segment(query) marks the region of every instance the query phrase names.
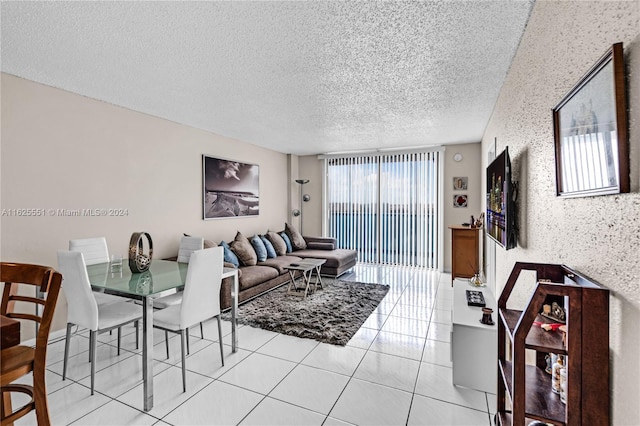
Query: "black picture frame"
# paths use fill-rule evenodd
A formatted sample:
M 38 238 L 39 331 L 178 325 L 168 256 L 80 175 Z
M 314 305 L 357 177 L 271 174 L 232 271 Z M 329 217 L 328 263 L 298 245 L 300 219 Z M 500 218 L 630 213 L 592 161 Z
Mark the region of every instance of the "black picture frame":
M 255 164 L 245 163 L 232 160 L 202 155 L 203 185 L 202 201 L 203 209 L 203 220 L 211 219 L 255 216 L 259 215 L 259 166 Z
M 576 197 L 623 193 L 630 191 L 627 109 L 624 70 L 623 47 L 622 43 L 615 43 L 553 109 L 553 115 L 556 173 L 556 195 L 560 197 Z

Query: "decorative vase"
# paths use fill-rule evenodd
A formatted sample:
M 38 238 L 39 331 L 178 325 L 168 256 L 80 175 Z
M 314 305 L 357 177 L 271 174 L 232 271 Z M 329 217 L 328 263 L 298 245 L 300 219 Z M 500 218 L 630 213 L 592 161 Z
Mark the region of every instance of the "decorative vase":
M 484 284 L 481 279 L 479 273 L 475 273 L 469 280 L 469 281 L 472 286 L 479 287 L 484 287 Z
M 145 232 L 136 232 L 131 235 L 129 250 L 129 267 L 132 273 L 139 273 L 147 271 L 150 266 L 152 258 L 153 246 L 152 240 L 149 234 Z M 143 253 L 143 236 L 145 236 L 148 242 L 149 250 L 148 255 Z

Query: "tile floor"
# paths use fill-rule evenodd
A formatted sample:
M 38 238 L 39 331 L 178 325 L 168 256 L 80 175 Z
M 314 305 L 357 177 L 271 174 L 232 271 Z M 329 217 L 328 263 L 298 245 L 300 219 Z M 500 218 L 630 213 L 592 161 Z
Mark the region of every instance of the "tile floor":
M 73 339 L 67 381 L 61 379 L 64 339 L 57 338 L 49 345 L 47 382 L 52 423 L 58 425 L 435 425 L 490 425 L 495 405 L 495 395 L 453 386 L 449 342 L 451 297 L 450 276 L 420 269 L 363 265 L 358 265 L 341 279 L 389 284 L 390 292 L 345 348 L 243 326 L 239 330 L 239 351 L 233 355 L 225 344 L 225 367 L 221 366 L 215 319 L 205 324 L 205 340 L 200 339 L 198 330 L 194 330 L 191 339 L 191 353 L 187 360 L 187 393 L 182 393 L 179 339 L 170 335 L 170 359 L 166 359 L 163 332 L 154 332 L 154 408 L 148 412 L 142 411 L 141 355 L 135 347 L 133 328 L 128 326 L 121 354 L 117 357 L 115 335 L 101 334 L 97 351 L 95 396 L 91 396 L 89 389 L 88 336 L 86 332 L 78 332 Z M 35 424 L 35 417 L 31 414 L 15 424 Z M 225 342 L 230 343 L 230 323 L 224 322 Z

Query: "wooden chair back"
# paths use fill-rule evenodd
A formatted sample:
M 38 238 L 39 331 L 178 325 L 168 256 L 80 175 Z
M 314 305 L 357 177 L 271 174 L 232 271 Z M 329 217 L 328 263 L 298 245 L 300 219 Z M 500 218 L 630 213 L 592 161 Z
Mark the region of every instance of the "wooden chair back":
M 30 264 L 4 262 L 0 264 L 0 280 L 5 283 L 0 308 L 0 314 L 11 319 L 35 321 L 37 328 L 36 343 L 35 348 L 19 345 L 4 349 L 0 353 L 0 384 L 2 392 L 2 400 L 1 425 L 8 425 L 35 409 L 38 426 L 50 424 L 45 383 L 46 355 L 50 329 L 62 281 L 62 275 L 50 267 Z M 15 411 L 11 407 L 11 392 L 24 393 L 31 396 L 31 401 Z M 15 384 L 11 383 L 33 371 L 33 386 Z M 27 287 L 27 291 L 20 287 Z

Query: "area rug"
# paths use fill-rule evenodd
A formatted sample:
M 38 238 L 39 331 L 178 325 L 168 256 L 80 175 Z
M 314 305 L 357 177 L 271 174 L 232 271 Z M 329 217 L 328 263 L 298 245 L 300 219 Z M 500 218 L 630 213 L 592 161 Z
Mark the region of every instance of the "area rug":
M 323 277 L 323 288 L 305 298 L 292 294 L 287 294 L 287 285 L 282 286 L 239 306 L 238 313 L 238 323 L 244 324 L 292 336 L 312 339 L 331 344 L 344 346 L 357 331 L 389 291 L 389 285 L 371 284 L 338 280 Z M 230 319 L 230 312 L 222 315 L 223 319 Z

